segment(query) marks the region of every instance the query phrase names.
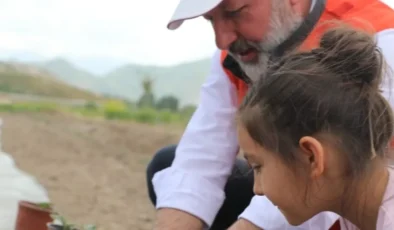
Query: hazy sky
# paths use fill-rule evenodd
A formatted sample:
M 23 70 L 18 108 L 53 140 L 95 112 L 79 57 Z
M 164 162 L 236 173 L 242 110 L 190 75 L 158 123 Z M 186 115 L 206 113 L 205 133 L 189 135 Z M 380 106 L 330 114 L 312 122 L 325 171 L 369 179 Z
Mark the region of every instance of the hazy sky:
M 179 0 L 0 0 L 0 49 L 34 52 L 46 57 L 59 56 L 76 57 L 97 56 L 114 58 L 137 63 L 166 65 L 209 56 L 215 49 L 213 33 L 210 24 L 202 19 L 191 20 L 184 24 L 179 30 L 173 31 L 167 30 L 166 25 Z
M 202 19 L 196 19 L 186 22 L 179 30 L 173 31 L 167 30 L 166 25 L 179 0 L 0 0 L 0 49 L 34 52 L 48 58 L 55 56 L 76 57 L 90 57 L 95 56 L 106 57 L 144 64 L 152 64 L 167 65 L 209 56 L 215 48 L 213 33 L 210 24 Z M 394 5 L 394 0 L 384 0 L 390 4 Z

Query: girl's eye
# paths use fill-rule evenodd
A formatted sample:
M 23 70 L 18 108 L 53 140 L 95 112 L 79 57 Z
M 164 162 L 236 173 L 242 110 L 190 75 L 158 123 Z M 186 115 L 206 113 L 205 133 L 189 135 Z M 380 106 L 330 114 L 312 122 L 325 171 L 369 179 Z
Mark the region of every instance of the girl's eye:
M 252 168 L 255 172 L 259 173 L 261 171 L 261 167 L 263 166 L 259 165 L 255 165 L 257 166 L 253 166 Z

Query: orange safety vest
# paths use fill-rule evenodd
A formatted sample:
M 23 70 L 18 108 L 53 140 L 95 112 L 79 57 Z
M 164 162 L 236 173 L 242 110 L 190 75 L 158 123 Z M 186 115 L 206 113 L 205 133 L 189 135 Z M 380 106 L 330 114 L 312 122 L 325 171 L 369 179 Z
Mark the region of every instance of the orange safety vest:
M 352 25 L 357 28 L 368 26 L 366 29 L 373 29 L 376 33 L 387 29 L 394 28 L 394 10 L 379 0 L 327 0 L 325 9 L 315 27 L 306 39 L 301 46 L 301 49 L 308 49 L 318 46 L 319 39 L 323 32 L 327 29 L 328 23 L 327 26 L 322 26 L 323 23 L 332 20 L 340 20 Z M 223 66 L 225 72 L 233 84 L 236 86 L 239 104 L 247 92 L 248 86 L 242 79 L 235 75 L 233 71 Z M 221 51 L 221 63 L 224 63 L 224 60 L 228 57 L 227 51 Z M 367 21 L 368 25 L 365 25 Z
M 316 47 L 322 34 L 327 28 L 327 26 L 322 26 L 323 23 L 332 20 L 339 20 L 358 28 L 364 29 L 363 26 L 371 26 L 366 28 L 364 28 L 378 32 L 392 28 L 394 29 L 394 10 L 379 0 L 327 0 L 326 3 L 325 9 L 315 27 L 302 44 L 300 49 L 310 49 Z M 224 67 L 223 65 L 224 70 L 231 82 L 236 86 L 238 102 L 240 104 L 248 89 L 248 86 L 243 79 L 233 73 L 240 70 L 235 71 Z M 221 51 L 221 63 L 224 64 L 224 60 L 228 57 L 227 51 Z M 341 230 L 339 220 L 329 229 L 332 230 Z M 394 147 L 394 139 L 389 146 Z M 368 25 L 364 24 L 368 21 Z

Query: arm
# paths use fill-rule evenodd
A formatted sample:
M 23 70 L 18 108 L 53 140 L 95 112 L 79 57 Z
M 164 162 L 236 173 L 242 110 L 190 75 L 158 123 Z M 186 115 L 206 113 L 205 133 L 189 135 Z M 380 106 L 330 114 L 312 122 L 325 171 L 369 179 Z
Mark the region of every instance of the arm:
M 388 72 L 383 80 L 381 88 L 383 97 L 384 96 L 394 110 L 394 94 L 393 96 L 394 82 L 394 47 L 392 42 L 394 41 L 394 29 L 389 29 L 381 32 L 376 35 L 377 44 L 380 48 L 385 58 L 386 63 L 388 68 Z M 394 162 L 392 157 L 394 153 L 394 139 L 392 139 L 389 145 L 389 161 L 391 165 Z
M 240 218 L 237 222 L 232 225 L 228 230 L 262 230 L 262 229 L 255 225 L 251 222 L 248 220 L 241 218 Z
M 175 158 L 172 166 L 155 174 L 153 181 L 154 188 L 157 196 L 158 222 L 158 229 L 185 230 L 201 229 L 202 225 L 211 225 L 225 198 L 224 187 L 233 167 L 238 148 L 235 125 L 235 116 L 237 107 L 235 88 L 223 71 L 220 61 L 220 52 L 218 51 L 213 58 L 210 74 L 202 87 L 200 95 L 200 104 L 190 121 L 177 148 Z M 170 227 L 164 227 L 174 224 L 175 220 L 183 220 Z
M 381 32 L 376 35 L 377 44 L 380 48 L 387 64 L 388 69 L 388 73 L 383 80 L 381 88 L 382 92 L 382 94 L 388 101 L 394 110 L 394 75 L 393 77 L 394 71 L 394 47 L 393 43 L 394 39 L 394 29 L 389 29 Z
M 157 213 L 157 218 L 156 225 L 154 229 L 157 230 L 172 230 L 183 229 L 200 230 L 204 228 L 204 224 L 203 223 L 199 218 L 188 213 L 184 211 L 179 210 L 170 208 L 164 208 L 159 210 Z

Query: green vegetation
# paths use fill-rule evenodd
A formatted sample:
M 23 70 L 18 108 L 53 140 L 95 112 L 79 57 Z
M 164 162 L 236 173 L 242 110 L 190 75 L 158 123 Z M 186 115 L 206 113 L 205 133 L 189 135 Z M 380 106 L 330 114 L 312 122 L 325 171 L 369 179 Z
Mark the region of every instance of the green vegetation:
M 118 120 L 133 121 L 141 123 L 156 124 L 186 124 L 194 110 L 194 106 L 187 106 L 184 110 L 175 112 L 170 110 L 158 110 L 154 108 L 141 108 L 128 106 L 126 102 L 113 100 L 111 100 L 100 104 L 93 102 L 88 102 L 83 106 L 66 106 L 53 103 L 37 102 L 24 102 L 8 104 L 0 104 L 0 112 L 44 112 L 46 113 L 51 112 L 55 112 L 72 114 L 83 117 L 107 119 L 108 120 Z
M 25 71 L 15 68 L 10 68 L 9 65 L 0 63 L 0 90 L 5 94 L 1 95 L 0 106 L 0 112 L 54 112 L 74 114 L 78 116 L 111 120 L 128 120 L 142 123 L 157 124 L 186 124 L 195 110 L 195 106 L 189 105 L 180 107 L 179 99 L 172 95 L 165 95 L 161 97 L 156 97 L 154 90 L 154 81 L 150 76 L 146 76 L 140 83 L 140 88 L 142 92 L 141 96 L 136 102 L 132 102 L 119 99 L 114 99 L 96 96 L 92 93 L 79 89 L 73 87 L 53 79 L 49 76 L 36 76 Z M 6 93 L 16 93 L 19 95 L 46 96 L 43 98 L 30 98 L 29 96 L 13 98 L 13 96 Z M 83 99 L 76 102 L 68 99 L 77 99 Z M 58 99 L 51 100 L 53 97 Z
M 99 105 L 93 102 L 89 102 L 83 107 L 73 107 L 70 111 L 78 114 L 83 116 L 94 117 L 101 117 L 110 120 L 129 120 L 138 122 L 143 123 L 156 124 L 165 123 L 163 124 L 172 123 L 187 123 L 189 120 L 195 109 L 195 107 L 190 105 L 183 107 L 183 109 L 178 111 L 178 110 L 175 111 L 160 104 L 160 109 L 156 108 L 152 106 L 140 105 L 142 106 L 136 106 L 127 102 L 119 100 L 109 100 Z
M 0 112 L 52 112 L 61 111 L 60 107 L 56 104 L 52 103 L 38 102 L 19 102 L 21 103 L 4 104 L 0 104 Z
M 139 100 L 138 103 L 138 107 L 145 108 L 150 108 L 154 106 L 155 101 L 155 97 L 153 93 L 153 81 L 151 78 L 147 77 L 142 81 L 143 94 Z
M 95 225 L 90 225 L 92 224 L 82 226 L 78 226 L 74 224 L 69 223 L 69 221 L 64 217 L 59 214 L 55 213 L 54 212 L 51 216 L 53 220 L 53 221 L 60 222 L 61 226 L 60 224 L 62 230 L 95 230 L 97 229 Z
M 90 224 L 88 225 L 78 226 L 69 222 L 65 217 L 56 212 L 52 203 L 49 203 L 46 202 L 42 203 L 37 203 L 36 205 L 41 208 L 47 210 L 51 213 L 52 223 L 52 228 L 51 228 L 51 224 L 48 229 L 53 229 L 70 230 L 95 230 L 97 229 L 95 225 Z

